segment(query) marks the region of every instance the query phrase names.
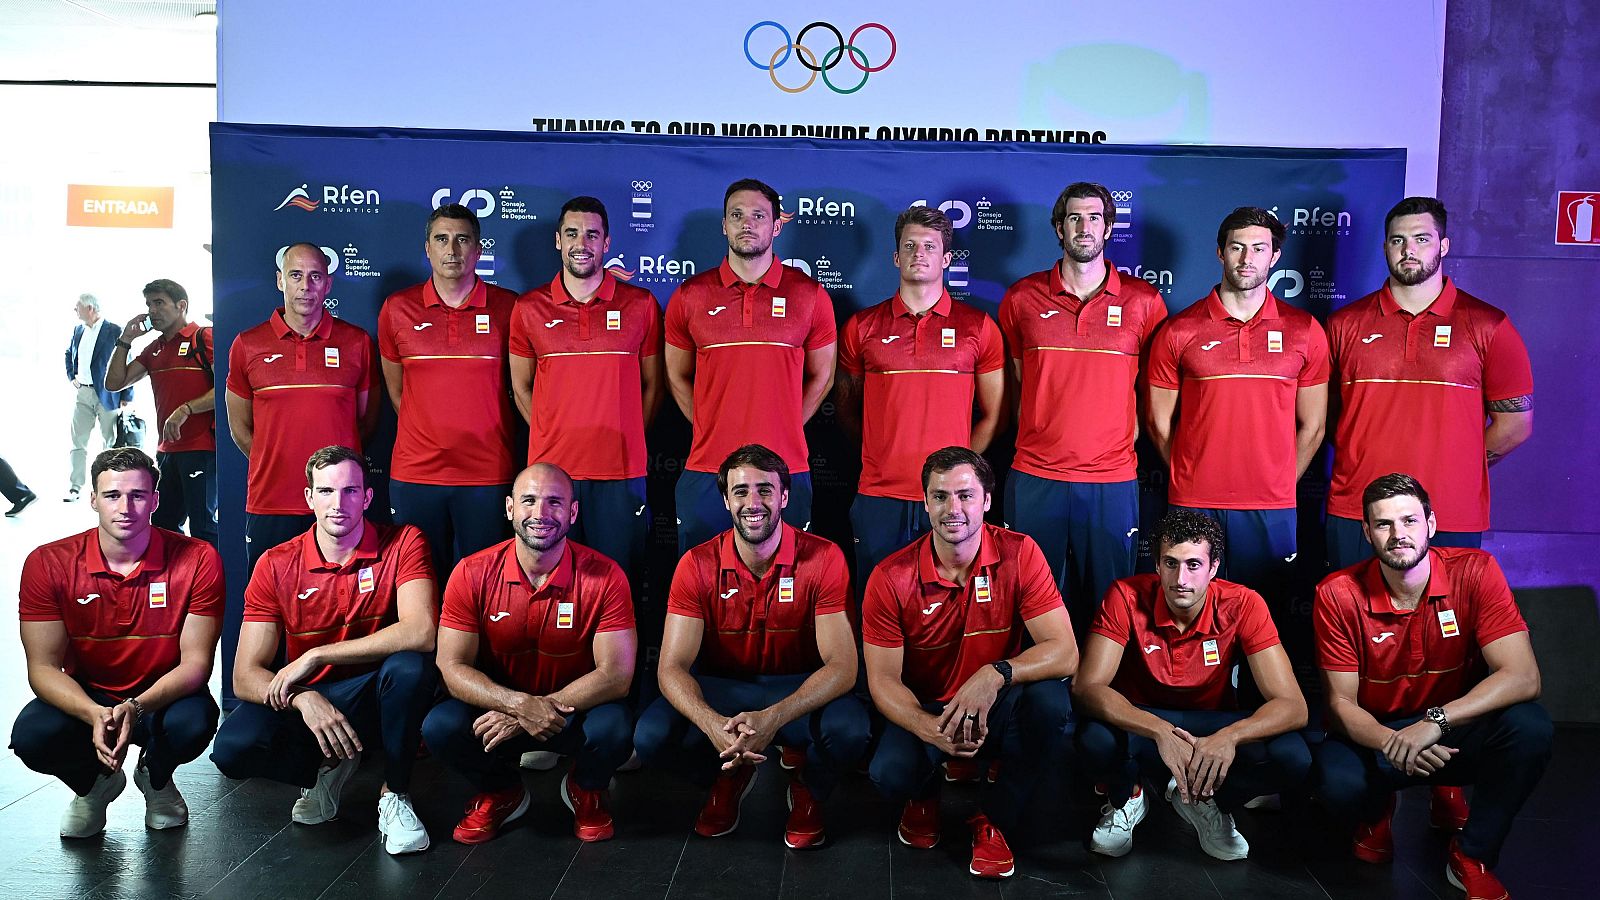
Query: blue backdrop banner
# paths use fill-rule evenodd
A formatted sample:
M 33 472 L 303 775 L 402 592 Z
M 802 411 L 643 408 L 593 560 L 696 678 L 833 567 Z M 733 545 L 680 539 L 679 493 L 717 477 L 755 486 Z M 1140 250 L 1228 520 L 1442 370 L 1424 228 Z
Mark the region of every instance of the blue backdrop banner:
M 720 225 L 722 191 L 734 179 L 754 176 L 783 194 L 782 230 L 774 243 L 780 257 L 814 276 L 831 292 L 839 320 L 894 294 L 898 273 L 891 263 L 895 215 L 912 204 L 936 205 L 952 217 L 956 238 L 948 282 L 952 295 L 994 314 L 1009 283 L 1061 260 L 1050 222 L 1051 205 L 1065 184 L 1096 180 L 1112 190 L 1118 213 L 1106 256 L 1119 270 L 1155 284 L 1173 312 L 1204 296 L 1217 281 L 1216 224 L 1237 205 L 1272 209 L 1289 231 L 1272 283 L 1276 295 L 1321 317 L 1379 286 L 1387 274 L 1382 253 L 1383 214 L 1404 193 L 1405 151 L 1148 146 L 872 142 L 327 128 L 214 124 L 212 128 L 217 381 L 225 381 L 228 343 L 282 304 L 274 285 L 275 255 L 293 241 L 321 245 L 334 264 L 330 310 L 372 332 L 384 297 L 429 275 L 422 242 L 426 215 L 442 203 L 462 202 L 480 216 L 484 249 L 478 272 L 485 279 L 521 292 L 553 279 L 559 268 L 553 237 L 559 207 L 573 195 L 596 195 L 608 207 L 611 233 L 606 265 L 616 276 L 653 291 L 662 304 L 686 277 L 715 267 L 727 251 Z M 859 450 L 840 435 L 828 407 L 808 426 L 816 491 L 815 530 L 847 543 L 847 511 L 859 464 Z M 672 545 L 672 484 L 687 448 L 687 427 L 669 403 L 651 433 L 652 501 L 661 549 Z M 223 545 L 233 604 L 243 592 L 243 456 L 231 450 L 220 420 L 219 493 Z M 1305 516 L 1319 514 L 1323 489 L 1316 466 L 1301 488 Z M 671 558 L 652 568 L 645 596 L 660 604 Z M 1154 470 L 1146 480 L 1147 516 L 1164 500 L 1164 477 Z M 385 470 L 392 426 L 386 426 L 369 454 Z M 1319 539 L 1302 528 L 1301 557 L 1321 557 Z M 1001 466 L 1010 460 L 1009 446 L 993 453 Z M 381 490 L 374 511 L 388 509 Z

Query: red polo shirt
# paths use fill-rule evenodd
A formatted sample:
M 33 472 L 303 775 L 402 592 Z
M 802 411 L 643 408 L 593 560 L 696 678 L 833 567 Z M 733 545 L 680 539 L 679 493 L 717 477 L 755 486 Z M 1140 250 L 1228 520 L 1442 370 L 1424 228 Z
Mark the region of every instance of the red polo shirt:
M 1432 567 L 1426 591 L 1415 611 L 1396 610 L 1377 559 L 1371 559 L 1329 575 L 1317 586 L 1313 619 L 1319 666 L 1328 671 L 1359 673 L 1358 704 L 1381 722 L 1415 714 L 1462 697 L 1488 673 L 1480 649 L 1504 636 L 1528 630 L 1499 565 L 1489 553 L 1475 549 L 1436 547 L 1429 549 Z
M 96 528 L 37 547 L 27 557 L 21 573 L 19 611 L 22 622 L 61 621 L 69 637 L 63 670 L 88 687 L 122 698 L 138 695 L 180 663 L 180 638 L 186 615 L 219 617 L 223 615 L 224 587 L 222 564 L 215 549 L 205 542 L 153 526 L 149 545 L 141 563 L 125 577 L 110 570 L 104 559 Z
M 982 310 L 954 301 L 946 291 L 921 317 L 911 312 L 898 295 L 852 316 L 844 327 L 839 348 L 838 367 L 863 381 L 863 421 L 862 466 L 859 489 L 862 494 L 916 501 L 923 497 L 919 474 L 928 454 L 948 445 L 970 446 L 977 376 L 1004 368 L 1003 346 L 998 329 Z
M 361 541 L 344 565 L 331 564 L 324 558 L 315 538 L 316 527 L 268 551 L 258 562 L 245 593 L 244 622 L 267 622 L 279 626 L 286 642 L 286 660 L 291 662 L 313 648 L 368 636 L 398 621 L 397 594 L 399 587 L 414 580 L 434 578 L 429 548 L 422 533 L 414 525 L 390 526 L 367 521 Z M 325 667 L 304 682 L 337 681 L 375 670 L 380 663 Z
M 1141 359 L 1156 328 L 1167 316 L 1166 307 L 1158 292 L 1142 279 L 1124 278 L 1108 260 L 1108 276 L 1102 291 L 1086 302 L 1065 288 L 1057 265 L 1026 277 L 1012 285 L 1000 304 L 999 319 L 1011 359 L 1021 362 L 1021 392 L 1014 468 L 1035 476 L 1065 481 L 1100 483 L 1127 481 L 1136 478 L 1135 438 L 1138 432 L 1136 387 Z
M 162 335 L 145 347 L 136 360 L 149 373 L 156 406 L 158 432 L 176 408 L 198 398 L 213 388 L 212 376 L 206 368 L 214 368 L 213 336 L 211 328 L 189 323 L 172 336 Z M 213 411 L 193 412 L 182 424 L 177 441 L 159 440 L 159 452 L 212 451 L 216 449 Z M 207 366 L 201 365 L 202 353 Z
M 1415 475 L 1430 493 L 1440 530 L 1476 532 L 1489 528 L 1490 493 L 1484 437 L 1487 402 L 1532 394 L 1533 381 L 1527 349 L 1506 313 L 1458 289 L 1447 276 L 1442 292 L 1426 310 L 1414 316 L 1398 307 L 1387 283 L 1378 291 L 1334 313 L 1328 320 L 1329 339 L 1343 408 L 1334 435 L 1335 456 L 1328 506 L 1329 514 L 1357 520 L 1362 519 L 1361 493 L 1373 479 L 1395 471 Z
M 1290 509 L 1296 505 L 1296 402 L 1298 390 L 1329 381 L 1329 355 L 1326 334 L 1312 315 L 1280 301 L 1269 292 L 1259 312 L 1247 323 L 1230 316 L 1214 292 L 1173 317 L 1152 341 L 1146 375 L 1150 386 L 1180 391 L 1181 412 L 1173 440 L 1169 500 L 1173 505 L 1220 509 Z
M 815 633 L 816 616 L 845 612 L 850 590 L 848 570 L 842 551 L 832 542 L 784 524 L 776 560 L 764 577 L 757 580 L 738 555 L 732 529 L 690 550 L 678 562 L 669 593 L 667 612 L 702 620 L 705 625 L 697 670 L 705 674 L 732 677 L 797 674 L 816 671 L 822 664 Z
M 541 697 L 561 689 L 596 668 L 593 644 L 596 634 L 635 628 L 629 583 L 617 564 L 599 552 L 568 540 L 557 565 L 540 588 L 534 589 L 516 556 L 517 539 L 511 539 L 464 558 L 452 573 L 444 595 L 440 626 L 479 636 L 478 667 L 496 683 Z
M 1230 710 L 1238 708 L 1231 676 L 1235 665 L 1245 665 L 1248 656 L 1281 643 L 1263 598 L 1255 590 L 1220 579 L 1211 580 L 1202 609 L 1189 628 L 1181 633 L 1167 603 L 1157 574 L 1141 574 L 1116 581 L 1108 592 L 1090 631 L 1124 645 L 1124 654 L 1111 686 L 1134 704 L 1175 710 Z
M 391 477 L 405 482 L 440 485 L 496 485 L 510 482 L 514 474 L 506 351 L 515 292 L 479 280 L 459 309 L 443 303 L 431 280 L 390 295 L 379 312 L 378 345 L 384 359 L 402 365 L 401 403 L 391 465 Z
M 561 276 L 521 296 L 512 319 L 510 353 L 536 360 L 527 462 L 554 462 L 579 479 L 610 480 L 645 477 L 647 466 L 641 378 L 642 361 L 661 353 L 661 310 L 654 296 L 645 289 L 619 282 L 607 272 L 594 296 L 583 304 L 568 294 Z
M 966 586 L 958 586 L 942 578 L 936 567 L 931 533 L 925 534 L 881 562 L 869 577 L 863 604 L 863 638 L 867 643 L 886 648 L 904 648 L 902 680 L 922 703 L 946 702 L 980 667 L 1020 653 L 1027 620 L 1064 607 L 1052 574 L 1037 544 L 1025 535 L 985 523 L 978 554 Z
M 665 341 L 673 347 L 696 354 L 693 381 L 694 431 L 686 469 L 713 473 L 732 450 L 757 440 L 782 456 L 793 473 L 810 471 L 801 402 L 806 353 L 835 344 L 837 335 L 832 303 L 824 288 L 799 271 L 774 261 L 758 284 L 742 283 L 725 260 L 716 269 L 685 280 L 669 301 L 665 316 Z
M 306 515 L 304 466 L 311 453 L 325 446 L 342 445 L 360 451 L 359 394 L 373 391 L 378 383 L 371 339 L 363 329 L 325 313 L 312 333 L 302 338 L 285 322 L 281 309 L 274 311 L 267 321 L 239 334 L 230 348 L 227 390 L 252 403 L 254 426 L 247 484 L 246 511 L 254 514 Z

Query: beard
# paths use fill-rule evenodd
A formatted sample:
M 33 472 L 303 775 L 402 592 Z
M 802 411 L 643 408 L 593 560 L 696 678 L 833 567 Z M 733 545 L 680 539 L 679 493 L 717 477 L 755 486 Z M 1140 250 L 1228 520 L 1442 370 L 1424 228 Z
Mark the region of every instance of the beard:
M 1247 277 L 1240 277 L 1233 268 L 1224 269 L 1223 277 L 1228 286 L 1235 291 L 1241 293 L 1253 290 L 1267 281 L 1270 272 L 1257 269 L 1254 275 Z
M 770 514 L 759 526 L 752 526 L 746 523 L 742 517 L 734 517 L 734 527 L 739 536 L 748 545 L 758 545 L 762 543 L 773 535 L 781 522 L 781 517 L 776 514 Z
M 563 263 L 565 271 L 575 279 L 586 279 L 593 276 L 600 269 L 600 261 L 599 256 L 592 257 L 585 263 L 576 262 L 570 259 L 564 259 Z
M 535 552 L 544 552 L 560 544 L 571 528 L 563 528 L 559 522 L 539 520 L 533 520 L 530 524 L 550 525 L 553 529 L 549 534 L 541 536 L 529 533 L 525 525 L 519 525 L 516 530 L 517 539 L 528 549 Z
M 1415 260 L 1419 263 L 1417 268 L 1408 273 L 1404 270 L 1392 265 L 1390 269 L 1392 277 L 1400 284 L 1406 286 L 1414 286 L 1424 283 L 1437 273 L 1442 264 L 1442 256 L 1436 256 L 1430 261 L 1422 259 Z
M 1427 538 L 1423 537 L 1411 547 L 1394 546 L 1392 541 L 1381 550 L 1374 550 L 1384 567 L 1400 572 L 1410 571 L 1420 564 L 1427 556 L 1430 544 Z
M 1096 241 L 1086 247 L 1073 241 L 1067 241 L 1064 248 L 1067 256 L 1075 262 L 1081 264 L 1086 264 L 1093 261 L 1103 253 L 1104 241 Z

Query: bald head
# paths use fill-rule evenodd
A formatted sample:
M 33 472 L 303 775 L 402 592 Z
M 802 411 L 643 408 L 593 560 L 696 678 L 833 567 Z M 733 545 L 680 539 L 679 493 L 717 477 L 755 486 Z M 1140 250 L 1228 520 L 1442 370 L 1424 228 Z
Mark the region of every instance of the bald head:
M 552 463 L 540 462 L 531 465 L 518 474 L 513 485 L 513 496 L 521 495 L 532 481 L 544 488 L 540 493 L 544 493 L 551 489 L 556 489 L 570 500 L 575 495 L 575 485 L 569 474 L 559 466 Z
M 570 529 L 577 520 L 578 505 L 574 497 L 575 488 L 571 477 L 558 466 L 546 463 L 536 463 L 523 470 L 515 479 L 511 496 L 507 498 L 506 513 L 523 547 L 532 553 L 560 552 Z

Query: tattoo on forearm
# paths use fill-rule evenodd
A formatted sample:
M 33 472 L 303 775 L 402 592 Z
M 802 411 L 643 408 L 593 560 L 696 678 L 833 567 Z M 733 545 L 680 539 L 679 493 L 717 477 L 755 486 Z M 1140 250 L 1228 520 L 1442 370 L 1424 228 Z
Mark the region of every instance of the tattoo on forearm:
M 1492 412 L 1527 412 L 1533 409 L 1532 395 L 1523 395 L 1502 400 L 1490 401 L 1487 406 L 1488 410 Z

